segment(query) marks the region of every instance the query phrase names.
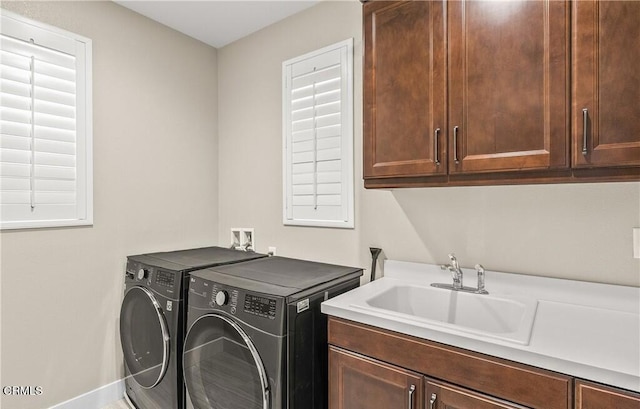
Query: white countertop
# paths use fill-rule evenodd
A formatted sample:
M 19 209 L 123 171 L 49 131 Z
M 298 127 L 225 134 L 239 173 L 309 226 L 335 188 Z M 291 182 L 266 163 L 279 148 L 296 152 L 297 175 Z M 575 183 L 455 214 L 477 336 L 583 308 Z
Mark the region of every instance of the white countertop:
M 453 329 L 383 313 L 367 307 L 366 301 L 386 290 L 393 285 L 402 284 L 426 286 L 432 283 L 451 283 L 451 274 L 433 265 L 386 260 L 384 277 L 324 302 L 321 310 L 326 314 L 490 355 L 634 391 L 640 392 L 640 288 L 486 271 L 486 288 L 492 296 L 510 296 L 538 299 L 537 309 L 528 345 L 467 333 Z M 476 271 L 464 269 L 465 285 L 475 285 Z

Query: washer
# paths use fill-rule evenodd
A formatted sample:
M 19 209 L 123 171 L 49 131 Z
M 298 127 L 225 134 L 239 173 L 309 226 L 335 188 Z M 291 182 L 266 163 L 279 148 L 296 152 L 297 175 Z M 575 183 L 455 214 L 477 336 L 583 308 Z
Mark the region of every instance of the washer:
M 361 269 L 279 257 L 271 257 L 233 265 L 192 272 L 189 286 L 188 325 L 183 358 L 184 378 L 187 391 L 187 409 L 327 409 L 327 318 L 320 310 L 320 302 L 359 286 Z
M 182 351 L 186 326 L 186 301 L 189 273 L 193 270 L 256 259 L 267 256 L 258 253 L 233 250 L 217 247 L 208 247 L 195 249 L 139 255 L 128 257 L 125 278 L 125 292 L 120 314 L 120 335 L 125 364 L 126 386 L 125 397 L 132 407 L 140 409 L 183 409 L 185 396 L 181 364 Z

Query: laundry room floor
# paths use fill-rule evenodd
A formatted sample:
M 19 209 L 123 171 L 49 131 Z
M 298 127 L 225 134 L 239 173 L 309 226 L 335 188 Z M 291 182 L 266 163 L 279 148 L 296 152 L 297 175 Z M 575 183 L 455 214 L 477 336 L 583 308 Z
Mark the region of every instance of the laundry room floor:
M 124 399 L 122 399 L 107 406 L 102 409 L 130 409 L 130 408 Z

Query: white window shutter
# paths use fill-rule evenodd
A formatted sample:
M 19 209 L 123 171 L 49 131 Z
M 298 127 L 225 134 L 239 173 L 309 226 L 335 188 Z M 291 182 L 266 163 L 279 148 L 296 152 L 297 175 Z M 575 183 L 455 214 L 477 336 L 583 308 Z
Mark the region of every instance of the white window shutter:
M 284 224 L 350 228 L 354 227 L 353 177 L 353 40 L 351 39 L 296 58 L 283 63 L 283 137 L 284 211 L 283 220 Z
M 14 15 L 3 10 L 0 43 L 0 214 L 3 228 L 49 227 L 92 223 L 91 138 L 91 43 L 88 39 Z

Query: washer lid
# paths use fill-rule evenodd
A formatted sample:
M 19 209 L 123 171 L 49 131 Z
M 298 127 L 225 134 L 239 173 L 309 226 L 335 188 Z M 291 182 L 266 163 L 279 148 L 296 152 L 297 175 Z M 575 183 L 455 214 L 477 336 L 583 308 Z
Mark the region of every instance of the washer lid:
M 150 253 L 139 256 L 130 256 L 130 258 L 149 264 L 181 271 L 191 271 L 208 267 L 240 262 L 250 260 L 266 257 L 267 255 L 253 252 L 248 252 L 213 246 L 215 247 L 208 247 L 167 252 Z
M 352 278 L 360 276 L 362 272 L 361 268 L 348 267 L 316 262 L 280 257 L 270 257 L 231 265 L 214 267 L 192 273 L 192 275 L 206 280 L 254 291 L 285 297 L 341 278 Z

